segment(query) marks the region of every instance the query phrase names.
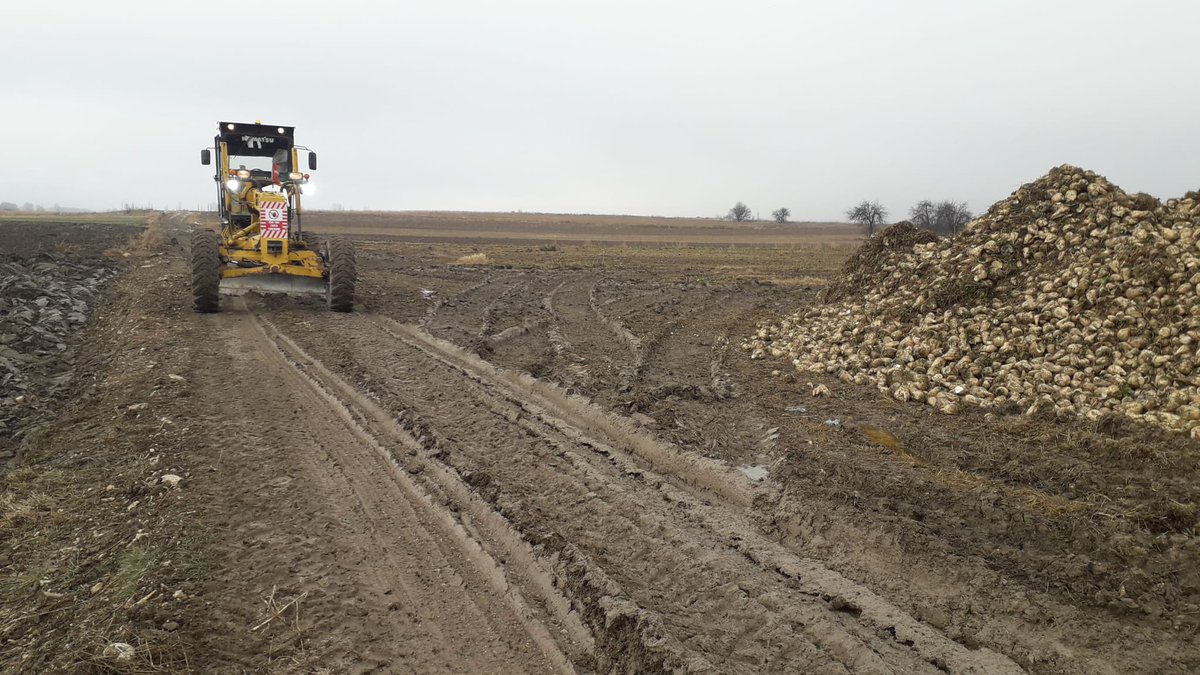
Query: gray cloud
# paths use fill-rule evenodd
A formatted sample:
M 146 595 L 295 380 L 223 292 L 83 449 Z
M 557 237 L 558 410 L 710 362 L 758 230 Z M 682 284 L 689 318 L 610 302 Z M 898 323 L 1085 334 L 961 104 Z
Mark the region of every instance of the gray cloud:
M 798 219 L 832 219 L 854 200 L 877 197 L 898 216 L 919 198 L 964 198 L 977 211 L 1056 164 L 1070 162 L 1097 170 L 1124 187 L 1167 197 L 1200 187 L 1200 90 L 1193 85 L 1200 61 L 1194 37 L 1200 6 L 1190 2 L 1058 1 L 764 2 L 550 1 L 195 3 L 8 0 L 0 9 L 2 73 L 0 199 L 109 208 L 128 202 L 166 207 L 207 204 L 215 191 L 197 152 L 211 140 L 218 118 L 297 125 L 299 141 L 319 151 L 318 194 L 310 205 L 407 209 L 524 210 L 714 216 L 741 199 L 762 213 L 786 204 Z

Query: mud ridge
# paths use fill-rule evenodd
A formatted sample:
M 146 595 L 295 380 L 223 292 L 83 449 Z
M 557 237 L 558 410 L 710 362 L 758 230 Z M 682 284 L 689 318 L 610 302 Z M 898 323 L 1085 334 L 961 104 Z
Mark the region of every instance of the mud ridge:
M 919 621 L 869 590 L 814 561 L 797 557 L 779 544 L 755 533 L 750 522 L 740 523 L 699 503 L 692 503 L 689 510 L 712 530 L 736 544 L 736 548 L 750 560 L 789 579 L 797 591 L 828 602 L 835 609 L 846 608 L 862 621 L 874 626 L 878 634 L 890 636 L 897 644 L 916 649 L 928 663 L 951 672 L 1020 672 L 1020 668 L 1000 654 L 987 650 L 973 651 L 947 638 L 935 629 Z M 619 466 L 626 475 L 638 476 L 650 485 L 659 485 L 671 501 L 686 503 L 692 501 L 686 494 L 672 493 L 664 487 L 673 477 L 655 475 L 628 456 L 605 443 L 582 435 L 578 427 L 590 431 L 599 428 L 603 435 L 616 434 L 614 445 L 630 445 L 620 440 L 643 434 L 629 431 L 624 424 L 576 397 L 570 397 L 554 387 L 525 375 L 506 372 L 413 327 L 386 320 L 400 332 L 384 329 L 390 334 L 469 376 L 481 385 L 508 390 L 510 399 L 568 438 L 597 452 Z M 819 645 L 830 636 L 818 631 L 809 636 Z M 528 398 L 552 411 L 548 415 L 529 403 Z M 588 471 L 587 461 L 578 462 L 581 470 Z
M 554 306 L 554 299 L 558 292 L 567 284 L 567 279 L 560 283 L 548 294 L 542 299 L 542 306 L 548 314 L 550 325 L 547 329 L 547 336 L 555 352 L 561 356 L 571 351 L 571 344 L 563 335 L 560 329 L 561 321 Z
M 514 403 L 530 408 L 530 399 L 551 414 L 539 415 L 565 433 L 576 436 L 582 431 L 601 438 L 605 445 L 619 448 L 639 458 L 658 471 L 675 478 L 679 488 L 699 491 L 710 499 L 714 498 L 740 508 L 747 508 L 757 499 L 771 492 L 769 488 L 754 484 L 722 462 L 666 444 L 636 428 L 634 423 L 614 416 L 580 397 L 568 394 L 555 385 L 525 374 L 503 370 L 464 350 L 417 328 L 385 318 L 386 325 L 380 327 L 388 334 L 407 343 L 479 382 L 499 386 Z
M 601 310 L 600 305 L 597 301 L 597 283 L 593 283 L 589 289 L 588 295 L 589 305 L 592 311 L 604 326 L 627 345 L 635 360 L 635 364 L 643 363 L 646 357 L 645 349 L 640 338 L 630 331 L 626 325 L 618 319 L 609 317 Z
M 502 330 L 487 337 L 488 344 L 495 347 L 517 338 L 528 334 L 532 331 L 537 329 L 545 325 L 545 320 L 535 320 L 512 326 Z
M 367 399 L 347 385 L 309 356 L 264 318 L 250 314 L 263 338 L 295 374 L 326 402 L 360 440 L 370 447 L 385 464 L 414 507 L 421 508 L 436 519 L 446 535 L 453 540 L 469 562 L 491 583 L 493 590 L 504 597 L 547 659 L 565 672 L 574 672 L 573 659 L 587 663 L 591 658 L 592 638 L 570 609 L 567 599 L 554 590 L 554 581 L 533 556 L 528 547 L 502 518 L 477 499 L 471 498 L 469 488 L 442 466 L 423 460 L 420 465 L 437 479 L 433 491 L 429 480 L 419 482 L 369 429 L 370 420 L 361 409 L 374 407 Z M 393 421 L 389 436 L 418 459 L 426 453 L 419 444 Z M 572 643 L 562 648 L 543 623 L 548 612 L 551 623 L 569 635 Z M 488 541 L 502 545 L 503 563 L 490 552 L 483 538 L 472 533 L 476 529 L 486 532 Z M 528 582 L 523 588 L 512 583 L 515 565 Z M 531 592 L 545 612 L 536 612 L 525 598 L 525 592 Z M 343 395 L 352 395 L 349 404 L 326 386 L 331 380 Z
M 515 295 L 516 295 L 529 287 L 530 282 L 525 282 L 507 287 L 503 292 L 485 307 L 482 313 L 482 319 L 476 335 L 477 339 L 482 342 L 490 342 L 492 332 L 495 322 L 495 313 L 500 304 Z
M 735 391 L 728 373 L 724 370 L 729 344 L 728 338 L 723 335 L 715 339 L 709 364 L 709 385 L 718 398 L 725 399 L 735 395 Z
M 469 524 L 482 532 L 482 536 L 472 538 L 486 555 L 483 541 L 501 549 L 494 554 L 504 558 L 510 575 L 515 560 L 531 580 L 531 595 L 551 609 L 577 643 L 587 644 L 585 663 L 593 659 L 604 669 L 634 672 L 658 672 L 699 665 L 704 661 L 664 636 L 659 619 L 623 596 L 620 587 L 576 548 L 567 545 L 554 553 L 546 563 L 506 518 L 481 499 L 455 469 L 436 460 L 441 450 L 424 448 L 402 424 L 379 405 L 308 354 L 261 316 L 259 320 L 271 327 L 270 338 L 280 351 L 290 355 L 289 364 L 302 372 L 340 408 L 363 424 L 385 431 L 386 435 L 399 441 L 419 463 L 418 479 L 428 486 L 428 492 L 443 495 L 448 505 L 471 518 Z M 405 471 L 392 457 L 388 456 L 397 471 Z
M 421 326 L 425 327 L 429 326 L 438 312 L 448 303 L 456 302 L 467 296 L 480 290 L 491 283 L 491 275 L 486 275 L 483 280 L 449 297 L 436 296 L 433 301 L 427 309 L 420 323 Z

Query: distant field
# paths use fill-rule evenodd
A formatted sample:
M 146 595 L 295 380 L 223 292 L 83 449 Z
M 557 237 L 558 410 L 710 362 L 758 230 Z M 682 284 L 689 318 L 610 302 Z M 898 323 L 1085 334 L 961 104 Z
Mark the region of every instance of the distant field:
M 758 222 L 738 223 L 715 219 L 632 216 L 454 212 L 345 212 L 312 211 L 305 213 L 305 227 L 314 231 L 429 243 L 580 243 L 602 245 L 706 245 L 789 246 L 854 245 L 863 237 L 853 226 L 842 223 L 790 223 Z
M 123 225 L 141 225 L 145 223 L 147 217 L 154 212 L 146 211 L 130 212 L 82 213 L 8 212 L 0 213 L 0 223 L 32 223 L 45 225 L 54 224 L 100 224 Z
M 761 280 L 776 286 L 821 286 L 826 284 L 857 247 L 849 244 L 737 245 L 712 246 L 689 244 L 673 246 L 654 244 L 604 245 L 579 243 L 533 244 L 514 241 L 475 244 L 467 241 L 423 243 L 380 239 L 357 241 L 355 245 L 361 260 L 403 259 L 416 266 L 443 265 L 539 271 L 559 271 L 582 270 L 618 273 L 631 269 L 652 270 L 657 279 L 715 283 L 742 280 Z

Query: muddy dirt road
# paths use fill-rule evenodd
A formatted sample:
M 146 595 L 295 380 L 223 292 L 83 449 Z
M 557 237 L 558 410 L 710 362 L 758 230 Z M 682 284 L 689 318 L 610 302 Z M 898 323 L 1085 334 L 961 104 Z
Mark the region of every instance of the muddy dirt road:
M 760 318 L 811 300 L 812 289 L 764 277 L 796 279 L 813 271 L 803 264 L 768 256 L 756 274 L 715 274 L 686 250 L 620 258 L 621 251 L 491 250 L 492 266 L 453 265 L 442 250 L 387 242 L 360 241 L 361 308 L 351 315 L 330 314 L 314 299 L 227 297 L 219 315 L 194 315 L 187 308 L 182 246 L 190 219 L 180 214 L 163 218 L 162 254 L 126 268 L 107 291 L 109 314 L 96 319 L 89 350 L 116 356 L 91 368 L 94 390 L 51 435 L 51 448 L 84 441 L 107 448 L 116 435 L 151 453 L 112 459 L 133 481 L 104 503 L 104 477 L 79 495 L 98 523 L 143 518 L 117 528 L 163 549 L 153 558 L 158 590 L 133 584 L 120 596 L 88 591 L 97 572 L 81 571 L 47 607 L 118 605 L 130 627 L 122 639 L 171 670 L 212 672 L 646 672 L 1133 672 L 1185 672 L 1199 667 L 1195 530 L 1155 521 L 1156 487 L 1195 468 L 1195 445 L 1135 428 L 1108 429 L 1026 418 L 939 417 L 922 406 L 903 406 L 830 378 L 771 374 L 780 365 L 751 362 L 734 345 Z M 37 639 L 80 639 L 89 662 L 113 666 L 102 650 L 112 640 L 87 619 L 54 635 L 41 619 L 14 627 L 2 622 L 7 663 L 61 663 L 33 646 Z M 1111 509 L 1083 508 L 1093 494 L 1107 495 Z M 7 549 L 14 566 L 45 562 Z M 161 487 L 167 469 L 182 477 L 181 488 Z M 549 261 L 505 267 L 505 256 Z M 1115 450 L 1136 443 L 1148 461 Z M 814 384 L 827 384 L 833 396 L 812 397 Z M 199 550 L 206 565 L 178 565 Z M 108 552 L 125 560 L 130 542 Z

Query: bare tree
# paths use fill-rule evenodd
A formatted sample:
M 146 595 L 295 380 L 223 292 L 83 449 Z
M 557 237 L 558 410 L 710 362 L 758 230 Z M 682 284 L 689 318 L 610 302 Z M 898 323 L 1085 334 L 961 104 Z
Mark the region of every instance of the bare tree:
M 929 200 L 922 200 L 910 209 L 910 220 L 915 225 L 943 235 L 953 235 L 960 231 L 973 217 L 965 202 L 957 202 L 950 200 L 946 200 L 936 203 Z
M 886 221 L 888 213 L 884 207 L 876 201 L 869 201 L 865 200 L 847 210 L 845 214 L 848 221 L 861 225 L 869 236 L 874 234 L 876 229 Z
M 973 215 L 967 208 L 966 202 L 956 202 L 947 200 L 938 204 L 936 211 L 936 221 L 937 231 L 947 234 L 956 234 L 961 231 L 966 224 L 972 220 Z
M 782 207 L 772 212 L 772 216 L 777 223 L 786 223 L 790 217 L 790 210 L 786 207 Z
M 930 200 L 922 200 L 912 207 L 909 212 L 910 220 L 915 226 L 926 229 L 931 231 L 935 231 L 937 206 Z
M 742 202 L 738 201 L 729 211 L 728 215 L 729 219 L 740 222 L 750 220 L 752 213 L 750 208 Z

